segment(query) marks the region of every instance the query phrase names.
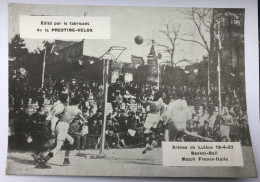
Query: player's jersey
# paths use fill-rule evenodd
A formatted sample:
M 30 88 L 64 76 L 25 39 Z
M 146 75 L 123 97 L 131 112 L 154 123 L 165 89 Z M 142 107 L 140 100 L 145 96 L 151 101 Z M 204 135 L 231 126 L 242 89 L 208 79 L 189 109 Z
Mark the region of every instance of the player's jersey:
M 146 105 L 150 106 L 149 107 L 149 113 L 154 113 L 152 114 L 160 113 L 163 102 L 162 100 L 154 101 L 150 101 L 150 100 L 146 102 Z
M 51 108 L 47 118 L 45 119 L 50 120 L 57 115 L 62 113 L 63 112 L 65 108 L 64 104 L 59 101 L 57 101 Z
M 173 121 L 171 122 L 181 123 L 185 123 L 191 119 L 191 113 L 186 101 L 184 100 L 179 99 L 169 104 L 169 105 L 166 112 L 167 112 L 166 114 L 169 120 Z
M 60 122 L 65 122 L 70 124 L 75 118 L 77 116 L 83 113 L 82 112 L 77 106 L 67 106 L 65 109 L 63 114 L 60 120 Z

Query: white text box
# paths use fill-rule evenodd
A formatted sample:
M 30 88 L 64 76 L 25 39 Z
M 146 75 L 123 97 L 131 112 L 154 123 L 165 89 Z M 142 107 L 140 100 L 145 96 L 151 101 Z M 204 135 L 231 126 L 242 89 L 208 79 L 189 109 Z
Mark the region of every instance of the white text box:
M 166 166 L 243 166 L 243 160 L 241 146 L 239 142 L 162 142 L 163 152 L 163 165 Z
M 83 17 L 61 16 L 35 16 L 21 15 L 19 25 L 20 32 L 20 36 L 23 38 L 48 39 L 110 39 L 110 17 Z

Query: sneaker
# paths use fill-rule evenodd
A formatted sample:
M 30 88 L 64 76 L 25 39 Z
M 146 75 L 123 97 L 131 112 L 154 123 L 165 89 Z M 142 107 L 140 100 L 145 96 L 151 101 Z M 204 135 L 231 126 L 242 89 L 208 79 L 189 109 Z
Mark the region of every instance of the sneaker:
M 118 143 L 117 147 L 118 149 L 122 149 L 122 148 Z
M 153 149 L 148 143 L 142 153 L 143 154 L 144 154 L 148 151 L 151 151 Z
M 145 148 L 142 152 L 142 154 L 145 154 L 147 151 Z
M 65 158 L 63 164 L 65 166 L 71 165 L 70 164 L 70 162 L 68 158 Z
M 38 155 L 34 153 L 35 154 L 31 154 L 31 156 L 34 158 L 35 162 L 39 162 L 37 163 L 41 162 L 44 158 L 45 157 L 41 154 L 42 155 Z
M 51 166 L 49 166 L 44 162 L 41 161 L 41 162 L 36 165 L 35 168 L 40 169 L 51 169 Z
M 36 162 L 40 162 L 39 157 L 37 154 L 34 153 L 32 154 L 31 155 L 35 161 Z

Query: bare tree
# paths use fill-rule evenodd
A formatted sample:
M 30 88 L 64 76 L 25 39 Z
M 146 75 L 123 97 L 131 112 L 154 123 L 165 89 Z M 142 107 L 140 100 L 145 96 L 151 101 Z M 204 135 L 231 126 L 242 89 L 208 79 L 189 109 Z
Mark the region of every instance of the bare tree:
M 163 49 L 158 52 L 160 53 L 166 53 L 169 58 L 170 58 L 171 66 L 173 67 L 175 65 L 174 60 L 174 55 L 176 48 L 178 44 L 177 42 L 179 38 L 180 32 L 180 30 L 181 24 L 175 25 L 165 24 L 164 27 L 165 27 L 164 30 L 160 30 L 159 32 L 164 35 L 167 39 L 168 40 L 168 44 L 163 44 L 157 41 L 153 41 L 154 45 L 162 48 Z
M 209 71 L 210 67 L 210 62 L 213 62 L 214 47 L 215 37 L 215 32 L 214 25 L 218 18 L 214 13 L 214 9 L 206 8 L 193 8 L 190 10 L 184 11 L 183 13 L 188 16 L 186 18 L 192 21 L 194 24 L 198 33 L 200 38 L 198 40 L 190 38 L 191 34 L 184 34 L 179 40 L 193 42 L 204 48 L 207 51 L 208 55 L 208 94 L 210 94 L 210 75 Z
M 201 8 L 193 8 L 190 10 L 184 11 L 183 13 L 188 16 L 186 18 L 192 21 L 194 24 L 199 35 L 200 39 L 196 40 L 189 37 L 193 35 L 191 34 L 184 34 L 180 40 L 185 41 L 193 42 L 201 46 L 202 47 L 210 54 L 211 52 L 214 48 L 214 24 L 218 17 L 214 16 L 214 11 L 213 9 Z M 210 39 L 205 38 L 208 36 L 209 38 Z

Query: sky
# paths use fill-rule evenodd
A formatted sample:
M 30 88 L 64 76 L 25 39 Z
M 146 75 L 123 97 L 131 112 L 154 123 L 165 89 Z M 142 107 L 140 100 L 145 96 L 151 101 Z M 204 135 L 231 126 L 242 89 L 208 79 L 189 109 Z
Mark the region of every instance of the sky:
M 131 55 L 141 56 L 146 60 L 151 47 L 150 40 L 154 40 L 163 44 L 169 45 L 169 42 L 165 36 L 158 31 L 165 29 L 164 25 L 168 24 L 176 26 L 181 24 L 180 34 L 193 34 L 194 39 L 201 41 L 195 26 L 191 20 L 187 19 L 183 13 L 188 8 L 140 7 L 120 7 L 98 6 L 87 6 L 53 5 L 41 5 L 19 4 L 9 4 L 9 15 L 8 19 L 9 23 L 9 34 L 8 38 L 9 42 L 14 35 L 19 33 L 19 15 L 41 15 L 64 16 L 83 16 L 98 17 L 106 16 L 110 17 L 111 39 L 107 40 L 87 40 L 89 54 L 93 56 L 99 57 L 105 53 L 110 46 L 121 46 L 127 48 L 119 58 L 119 60 L 126 62 L 131 62 Z M 183 59 L 187 59 L 193 62 L 202 60 L 203 55 L 207 55 L 206 50 L 202 47 L 195 43 L 179 41 L 175 51 L 174 60 L 176 62 Z M 42 49 L 42 39 L 25 39 L 25 43 L 27 48 L 32 51 L 38 47 L 38 48 Z M 143 45 L 138 45 L 134 42 L 134 38 L 139 35 L 143 37 L 144 41 Z M 164 54 L 160 62 L 164 62 L 170 59 Z M 162 49 L 156 46 L 155 49 L 157 53 Z M 209 35 L 205 33 L 204 35 L 208 41 L 209 39 Z M 75 41 L 81 41 L 79 40 L 71 39 Z M 54 40 L 48 40 L 52 42 Z

